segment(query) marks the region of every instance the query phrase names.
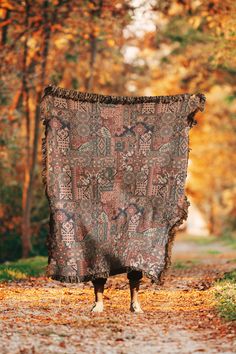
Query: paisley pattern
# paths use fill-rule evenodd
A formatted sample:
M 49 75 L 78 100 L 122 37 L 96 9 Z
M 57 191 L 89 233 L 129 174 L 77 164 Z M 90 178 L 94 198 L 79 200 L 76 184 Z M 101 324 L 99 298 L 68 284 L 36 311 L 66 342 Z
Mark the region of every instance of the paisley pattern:
M 189 149 L 189 130 L 196 122 L 193 118 L 196 112 L 204 109 L 205 99 L 203 94 L 192 95 L 182 94 L 171 96 L 142 96 L 134 98 L 98 95 L 63 89 L 46 90 L 40 104 L 41 119 L 45 127 L 45 135 L 42 139 L 43 166 L 42 175 L 46 194 L 50 207 L 50 218 L 47 242 L 49 256 L 46 274 L 54 279 L 66 282 L 75 282 L 88 281 L 98 277 L 106 277 L 135 269 L 140 270 L 154 282 L 161 283 L 164 275 L 170 264 L 172 244 L 176 229 L 187 217 L 189 203 L 184 191 L 187 172 Z M 112 99 L 106 101 L 106 96 Z

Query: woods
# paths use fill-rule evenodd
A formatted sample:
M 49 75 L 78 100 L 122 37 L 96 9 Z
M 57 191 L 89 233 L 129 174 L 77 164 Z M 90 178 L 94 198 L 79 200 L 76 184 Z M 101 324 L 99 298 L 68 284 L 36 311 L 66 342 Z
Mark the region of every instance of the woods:
M 48 211 L 41 180 L 41 154 L 40 145 L 42 130 L 39 121 L 39 101 L 44 87 L 50 83 L 77 90 L 120 95 L 161 95 L 188 92 L 205 92 L 208 102 L 204 118 L 198 113 L 198 124 L 191 138 L 191 151 L 187 192 L 193 199 L 206 222 L 210 234 L 221 236 L 225 234 L 235 235 L 235 201 L 236 197 L 235 176 L 235 149 L 236 145 L 235 132 L 236 123 L 235 76 L 236 71 L 235 54 L 235 18 L 236 6 L 234 1 L 226 0 L 223 4 L 217 1 L 188 1 L 138 2 L 138 5 L 130 1 L 34 1 L 3 1 L 0 6 L 1 14 L 1 174 L 1 246 L 1 260 L 10 260 L 37 254 L 46 255 L 44 243 L 47 231 L 47 219 Z M 137 19 L 141 16 L 148 26 L 137 25 Z
M 38 147 L 41 140 L 41 128 L 39 124 L 39 104 L 43 89 L 46 83 L 50 82 L 59 83 L 62 79 L 75 88 L 93 90 L 94 80 L 98 81 L 95 66 L 99 41 L 99 48 L 100 62 L 104 62 L 109 54 L 105 47 L 106 43 L 112 48 L 115 42 L 112 38 L 117 36 L 128 20 L 124 14 L 129 8 L 128 3 L 114 5 L 92 2 L 88 4 L 80 1 L 70 2 L 65 1 L 53 2 L 46 1 L 35 3 L 28 1 L 24 3 L 6 2 L 1 5 L 2 52 L 2 83 L 1 128 L 4 133 L 2 140 L 1 149 L 3 158 L 2 165 L 2 214 L 4 215 L 2 229 L 4 249 L 9 242 L 9 249 L 16 242 L 16 238 L 21 237 L 21 243 L 17 239 L 18 247 L 16 254 L 9 254 L 3 250 L 2 259 L 14 259 L 21 255 L 25 257 L 34 254 L 33 245 L 39 246 L 40 241 L 44 242 L 46 221 L 43 214 L 48 215 L 40 177 L 40 168 L 41 152 Z M 18 212 L 12 207 L 16 202 L 14 188 L 18 191 Z M 18 152 L 17 162 L 11 156 L 16 148 Z M 111 16 L 119 17 L 119 22 L 114 24 Z M 16 141 L 14 147 L 10 144 L 13 136 Z M 44 238 L 38 239 L 41 232 Z M 39 189 L 39 196 L 34 194 Z M 11 92 L 10 87 L 15 87 Z
M 0 350 L 1 354 L 80 353 L 127 353 L 131 354 L 170 353 L 182 354 L 203 353 L 231 353 L 235 352 L 236 321 L 236 122 L 236 0 L 63 0 L 1 0 L 0 5 L 0 254 Z M 50 212 L 43 182 L 46 170 L 46 151 L 43 147 L 44 127 L 40 118 L 40 103 L 44 88 L 50 85 L 73 90 L 110 96 L 163 96 L 189 93 L 207 97 L 204 112 L 199 109 L 195 118 L 197 123 L 189 134 L 189 156 L 186 193 L 193 207 L 187 221 L 179 231 L 173 243 L 171 265 L 163 285 L 151 283 L 145 274 L 139 291 L 143 312 L 133 313 L 129 311 L 130 302 L 137 297 L 137 287 L 134 280 L 132 290 L 125 273 L 108 277 L 105 287 L 103 312 L 97 313 L 91 312 L 91 304 L 95 296 L 102 298 L 104 287 L 97 292 L 90 281 L 77 283 L 61 283 L 46 275 L 50 247 L 58 250 L 58 265 L 51 256 L 52 266 L 60 266 L 61 273 L 71 272 L 71 278 L 78 276 L 86 265 L 75 257 L 84 252 L 82 232 L 89 231 L 91 218 L 104 223 L 95 235 L 99 237 L 111 236 L 110 245 L 116 238 L 117 228 L 108 233 L 107 213 L 92 213 L 91 200 L 83 200 L 85 213 L 81 230 L 78 226 L 80 208 L 76 208 L 72 219 L 74 206 L 80 206 L 78 200 L 83 194 L 83 189 L 92 181 L 93 197 L 100 193 L 98 180 L 92 180 L 92 173 L 86 181 L 73 179 L 78 188 L 72 209 L 59 206 L 56 213 L 59 227 L 65 222 L 64 233 L 57 232 L 58 247 L 49 240 Z M 134 172 L 125 174 L 127 186 L 136 187 L 137 179 L 142 194 L 147 179 L 140 167 L 139 155 L 135 162 L 132 154 L 124 153 L 121 158 L 125 167 L 135 165 Z M 131 248 L 122 243 L 118 251 L 123 255 L 127 250 L 133 265 L 138 265 L 141 258 L 140 245 L 135 237 L 135 228 L 139 222 L 139 215 L 131 207 Z M 142 265 L 154 265 L 156 260 L 150 257 L 155 247 L 162 254 L 166 254 L 167 232 L 149 242 L 152 230 L 143 237 L 143 251 L 148 250 Z M 103 187 L 103 207 L 108 198 L 112 209 L 114 204 L 118 205 L 119 215 L 124 215 L 127 210 L 111 199 L 111 181 L 115 174 L 109 162 L 108 168 L 101 171 Z M 173 204 L 164 205 L 155 197 L 153 211 L 146 208 L 146 219 L 140 228 L 142 232 L 155 215 L 157 223 L 165 206 L 175 222 Z M 119 116 L 102 106 L 101 120 L 115 119 L 114 130 L 120 125 Z M 90 162 L 89 150 L 77 157 L 74 171 L 79 175 L 84 161 Z M 72 142 L 77 149 L 86 140 L 76 124 Z M 101 145 L 101 156 L 110 131 L 103 126 Z M 157 181 L 161 180 L 161 187 L 167 187 L 166 179 L 158 173 L 158 168 L 152 170 Z M 88 238 L 86 245 L 96 259 L 96 243 Z M 62 169 L 65 159 L 60 154 L 61 164 L 58 169 L 65 181 L 69 179 Z M 116 156 L 122 152 L 124 141 L 116 141 Z M 74 118 L 92 118 L 78 110 Z M 173 184 L 172 196 L 178 194 L 179 184 Z M 148 142 L 144 137 L 142 152 L 147 153 Z M 136 131 L 143 133 L 145 125 L 139 122 Z M 76 221 L 80 233 L 75 235 L 72 223 Z M 50 176 L 50 188 L 52 188 L 56 168 Z M 181 149 L 182 143 L 172 149 L 172 155 Z M 143 115 L 145 123 L 156 115 Z M 55 126 L 65 125 L 55 116 Z M 134 122 L 139 110 L 130 112 Z M 164 154 L 171 144 L 162 144 Z M 47 148 L 54 151 L 53 138 Z M 62 244 L 67 247 L 68 263 Z M 81 126 L 87 132 L 88 121 Z M 115 245 L 107 258 L 115 254 Z M 137 258 L 132 251 L 136 248 L 139 253 Z M 154 108 L 146 105 L 147 113 Z M 94 135 L 99 131 L 94 123 Z M 78 101 L 70 105 L 78 108 Z M 180 184 L 184 174 L 180 171 Z M 187 149 L 182 139 L 183 151 Z M 61 107 L 56 108 L 59 117 Z M 117 193 L 123 194 L 122 186 Z M 131 147 L 135 143 L 128 139 Z M 69 112 L 64 109 L 65 118 Z M 98 166 L 101 160 L 95 158 Z

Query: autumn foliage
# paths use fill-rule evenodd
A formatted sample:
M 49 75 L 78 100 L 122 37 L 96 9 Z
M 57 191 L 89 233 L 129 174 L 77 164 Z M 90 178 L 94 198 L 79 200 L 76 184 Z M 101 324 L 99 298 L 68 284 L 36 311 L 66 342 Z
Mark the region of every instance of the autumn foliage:
M 0 259 L 3 260 L 38 254 L 46 255 L 44 243 L 48 227 L 48 207 L 41 180 L 41 145 L 42 129 L 39 118 L 39 103 L 43 87 L 50 83 L 77 90 L 119 95 L 160 95 L 201 92 L 207 96 L 206 110 L 197 114 L 198 125 L 191 131 L 190 144 L 191 148 L 187 191 L 202 214 L 211 234 L 221 236 L 227 233 L 234 235 L 236 226 L 235 218 L 236 214 L 236 140 L 235 136 L 236 122 L 236 45 L 236 4 L 234 0 L 188 1 L 141 1 L 136 6 L 132 1 L 106 0 L 72 1 L 56 0 L 33 0 L 17 1 L 3 0 L 0 5 L 1 59 L 0 123 L 1 131 L 0 145 L 1 163 L 0 185 L 1 195 L 0 217 L 1 247 Z

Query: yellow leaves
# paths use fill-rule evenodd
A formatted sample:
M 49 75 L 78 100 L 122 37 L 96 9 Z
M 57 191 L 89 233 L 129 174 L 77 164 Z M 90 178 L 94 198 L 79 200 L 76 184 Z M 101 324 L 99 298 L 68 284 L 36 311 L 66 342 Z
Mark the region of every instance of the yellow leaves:
M 94 298 L 94 292 L 91 283 L 79 284 L 62 284 L 43 277 L 28 281 L 5 283 L 0 284 L 0 296 L 2 309 L 1 318 L 4 323 L 4 331 L 2 342 L 16 346 L 16 341 L 18 337 L 20 348 L 29 347 L 35 343 L 35 352 L 47 352 L 48 348 L 55 353 L 66 352 L 82 353 L 85 349 L 90 353 L 96 352 L 99 346 L 104 347 L 104 338 L 109 339 L 109 348 L 116 348 L 119 341 L 119 352 L 127 352 L 128 346 L 132 346 L 138 338 L 141 344 L 151 339 L 153 347 L 159 347 L 165 344 L 168 352 L 169 344 L 174 345 L 172 328 L 184 330 L 184 346 L 189 337 L 193 338 L 194 330 L 198 331 L 198 336 L 207 340 L 208 334 L 211 339 L 224 336 L 224 346 L 232 327 L 226 327 L 217 315 L 215 308 L 215 288 L 198 290 L 202 283 L 209 280 L 211 284 L 215 277 L 220 275 L 222 270 L 227 271 L 234 265 L 224 262 L 214 262 L 211 255 L 204 254 L 205 258 L 203 264 L 193 265 L 186 269 L 177 269 L 173 268 L 163 287 L 152 285 L 148 279 L 144 277 L 139 294 L 140 301 L 145 312 L 139 319 L 129 312 L 130 297 L 129 286 L 125 274 L 109 278 L 104 295 L 104 301 L 105 309 L 104 313 L 96 314 L 90 312 Z M 184 247 L 178 251 L 178 259 L 193 259 L 193 254 L 202 255 L 202 247 L 193 242 L 187 244 L 186 239 L 184 246 L 188 245 L 188 257 Z M 182 337 L 182 332 L 174 331 L 178 338 Z M 16 339 L 12 340 L 12 332 Z M 124 341 L 126 346 L 121 347 Z M 218 347 L 218 351 L 222 348 Z
M 109 39 L 108 38 L 107 43 L 109 47 L 114 47 L 115 45 L 115 40 L 113 39 Z
M 68 39 L 65 37 L 58 37 L 58 38 L 54 40 L 54 45 L 59 49 L 60 49 L 64 48 L 67 44 L 68 43 Z
M 14 279 L 26 279 L 27 277 L 27 275 L 26 274 L 21 272 L 18 270 L 9 269 L 5 269 L 4 272 L 5 273 L 11 278 Z M 4 271 L 0 270 L 0 273 Z
M 95 37 L 97 37 L 99 35 L 101 28 L 99 26 L 95 25 L 94 27 L 93 25 L 93 29 L 92 32 Z
M 67 40 L 68 40 L 71 41 L 69 40 L 73 41 L 75 37 L 73 34 L 69 33 L 67 34 L 66 35 Z
M 167 290 L 159 290 L 154 292 L 145 291 L 144 295 L 140 294 L 140 300 L 144 301 L 143 297 L 145 296 L 149 304 L 149 310 L 158 310 L 166 312 L 169 311 L 177 313 L 177 312 L 190 311 L 198 311 L 199 309 L 210 310 L 214 305 L 214 298 L 209 290 L 204 292 L 195 290 L 191 290 L 187 292 L 183 290 L 177 290 L 170 292 Z
M 88 1 L 87 6 L 90 10 L 92 10 L 96 8 L 96 5 L 94 3 L 90 2 L 89 3 Z
M 219 36 L 223 35 L 225 39 L 230 39 L 233 35 L 234 32 L 235 34 L 235 28 L 236 24 L 235 17 L 231 15 L 236 12 L 236 3 L 230 0 L 226 0 L 222 3 L 217 3 L 215 7 L 213 7 L 209 10 L 206 5 L 203 9 L 204 9 L 201 13 L 202 16 L 205 17 L 208 27 L 211 30 L 218 36 Z
M 104 70 L 99 76 L 99 82 L 101 85 L 105 85 L 106 83 L 110 81 L 111 77 L 111 76 L 110 72 Z
M 7 302 L 12 303 L 13 301 L 20 307 L 25 306 L 36 309 L 41 310 L 41 314 L 32 314 L 32 319 L 36 322 L 44 322 L 58 324 L 73 322 L 73 319 L 66 318 L 65 312 L 73 312 L 78 305 L 84 306 L 89 302 L 92 304 L 94 294 L 91 288 L 84 289 L 72 288 L 68 291 L 63 289 L 63 296 L 60 288 L 46 288 L 42 286 L 39 280 L 34 282 L 37 284 L 37 289 L 25 287 L 23 282 L 21 287 L 16 286 L 8 289 L 6 284 L 3 299 Z M 168 289 L 158 290 L 147 289 L 140 292 L 140 301 L 145 304 L 145 310 L 149 312 L 155 311 L 180 313 L 191 311 L 198 311 L 199 309 L 210 310 L 214 305 L 213 297 L 210 290 L 202 291 L 193 289 L 188 291 L 182 290 L 169 291 Z M 128 291 L 113 289 L 115 288 L 107 288 L 105 300 L 109 303 L 110 311 L 114 308 L 119 312 L 125 312 L 128 307 L 129 296 Z M 51 318 L 47 315 L 49 310 L 52 314 Z M 108 301 L 112 299 L 114 301 Z
M 15 8 L 11 1 L 5 0 L 1 0 L 1 7 L 3 8 L 5 8 L 0 10 L 1 11 L 5 11 L 3 10 L 6 9 L 10 10 L 14 10 L 14 8 Z
M 37 46 L 37 42 L 36 37 L 35 39 L 32 35 L 32 37 L 28 38 L 27 44 L 28 46 L 28 48 L 33 49 L 35 49 Z
M 51 29 L 55 31 L 55 30 L 59 30 L 59 31 L 63 29 L 63 28 L 62 24 L 57 23 L 52 25 Z
M 53 5 L 57 6 L 59 4 L 59 0 L 52 0 L 50 1 L 54 4 Z
M 1 28 L 10 24 L 12 21 L 13 20 L 10 19 L 6 20 L 0 23 L 0 28 Z
M 208 26 L 209 28 L 213 28 L 217 26 L 217 22 L 213 20 L 209 20 L 211 21 L 208 21 Z
M 88 38 L 90 37 L 88 33 L 84 33 L 82 36 L 82 38 L 86 39 L 90 39 Z
M 189 20 L 190 26 L 191 24 L 194 29 L 198 29 L 202 21 L 202 18 L 199 16 L 193 16 L 195 17 L 191 17 Z
M 221 35 L 222 31 L 221 26 L 217 26 L 216 29 L 216 33 L 219 37 Z
M 168 12 L 169 15 L 171 16 L 175 16 L 181 14 L 181 13 L 183 10 L 183 6 L 181 4 L 174 2 L 173 2 Z

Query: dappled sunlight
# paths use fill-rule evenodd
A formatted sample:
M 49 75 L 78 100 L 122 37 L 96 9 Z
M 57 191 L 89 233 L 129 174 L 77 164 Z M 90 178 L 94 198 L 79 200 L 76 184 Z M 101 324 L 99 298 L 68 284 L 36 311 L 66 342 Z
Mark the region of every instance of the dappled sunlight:
M 67 348 L 72 346 L 76 350 L 86 347 L 88 352 L 92 352 L 98 343 L 103 343 L 103 337 L 109 344 L 109 348 L 119 345 L 121 351 L 133 346 L 138 342 L 140 346 L 151 342 L 157 346 L 161 346 L 164 352 L 169 352 L 165 344 L 171 342 L 178 346 L 187 345 L 193 348 L 195 343 L 200 343 L 203 339 L 208 342 L 213 339 L 212 348 L 222 348 L 223 342 L 225 347 L 231 348 L 233 344 L 232 340 L 236 334 L 236 327 L 231 322 L 227 323 L 220 319 L 216 310 L 217 304 L 215 293 L 214 281 L 220 277 L 228 270 L 232 270 L 236 265 L 236 261 L 227 262 L 228 253 L 224 254 L 224 262 L 219 263 L 213 254 L 206 255 L 209 264 L 204 264 L 201 257 L 192 262 L 192 252 L 195 252 L 196 257 L 202 254 L 202 246 L 197 243 L 187 241 L 187 237 L 183 235 L 176 240 L 179 247 L 175 251 L 175 260 L 170 268 L 164 285 L 151 284 L 149 279 L 144 277 L 140 286 L 139 297 L 144 313 L 138 315 L 130 313 L 129 308 L 130 302 L 129 285 L 125 274 L 110 277 L 105 287 L 104 298 L 104 313 L 90 313 L 94 297 L 94 292 L 91 282 L 74 284 L 64 284 L 43 276 L 0 283 L 0 300 L 1 312 L 0 316 L 8 333 L 18 333 L 29 338 L 32 334 L 37 337 L 37 346 L 52 345 L 52 336 L 58 336 L 59 342 L 53 340 L 54 352 L 60 352 L 60 348 Z M 182 253 L 188 244 L 190 259 L 182 259 Z M 201 339 L 193 339 L 193 333 L 198 334 Z M 14 343 L 7 336 L 4 343 Z M 233 296 L 228 289 L 228 296 Z
M 51 318 L 52 323 L 55 323 L 55 315 L 57 317 L 56 324 L 59 321 L 58 316 L 64 321 L 66 317 L 76 310 L 79 311 L 79 308 L 84 314 L 84 307 L 92 303 L 94 295 L 92 289 L 84 289 L 82 290 L 74 288 L 68 289 L 48 289 L 44 287 L 30 288 L 25 288 L 23 282 L 21 287 L 16 286 L 12 288 L 5 284 L 1 286 L 0 297 L 1 295 L 2 305 L 4 304 L 9 308 L 22 310 L 27 309 L 42 311 L 40 315 L 31 314 L 34 321 L 43 321 L 45 318 L 48 323 L 48 317 Z M 165 312 L 193 311 L 203 310 L 209 310 L 213 308 L 215 304 L 214 297 L 211 290 L 204 291 L 191 290 L 187 291 L 175 290 L 164 290 L 140 291 L 140 300 L 146 313 L 155 311 L 156 313 Z M 118 311 L 121 313 L 127 312 L 129 301 L 129 290 L 106 289 L 105 294 L 105 307 L 108 312 Z M 28 319 L 26 316 L 25 320 L 27 323 Z
M 202 353 L 211 354 L 235 352 L 236 324 L 236 133 L 236 57 L 235 53 L 236 29 L 236 0 L 200 0 L 185 1 L 169 0 L 102 0 L 84 1 L 44 0 L 24 1 L 4 0 L 0 5 L 1 84 L 0 89 L 0 170 L 0 334 L 0 354 L 94 354 L 183 354 Z M 87 264 L 75 260 L 84 249 L 88 222 L 104 222 L 105 228 L 98 227 L 97 239 L 115 240 L 118 231 L 107 226 L 107 214 L 113 208 L 121 211 L 119 229 L 123 233 L 122 221 L 130 216 L 130 230 L 134 230 L 138 221 L 130 207 L 130 215 L 120 208 L 118 195 L 123 200 L 123 191 L 116 187 L 117 195 L 112 199 L 111 183 L 114 176 L 121 178 L 121 167 L 115 175 L 115 155 L 126 172 L 127 185 L 141 203 L 137 216 L 143 214 L 142 230 L 147 230 L 152 220 L 164 231 L 161 216 L 168 220 L 168 213 L 162 212 L 165 208 L 175 215 L 174 203 L 168 203 L 168 198 L 178 199 L 183 192 L 183 181 L 186 175 L 185 195 L 190 203 L 187 217 L 177 231 L 171 254 L 171 265 L 162 284 L 152 284 L 148 277 L 143 277 L 139 292 L 139 299 L 144 313 L 135 314 L 130 312 L 130 290 L 126 274 L 108 277 L 104 294 L 104 313 L 91 313 L 94 300 L 93 283 L 63 283 L 44 276 L 49 259 L 61 267 L 66 258 L 60 250 L 67 244 L 68 258 L 63 274 L 70 268 L 71 274 L 81 275 Z M 135 109 L 125 104 L 122 121 L 116 109 L 80 101 L 76 97 L 97 97 L 101 94 L 110 97 L 139 96 L 182 96 L 186 93 L 204 98 L 196 111 L 194 126 L 189 132 L 188 142 L 183 139 L 185 115 L 189 107 L 174 101 L 168 106 L 163 102 L 155 108 L 137 101 Z M 61 87 L 65 97 L 49 100 L 44 119 L 40 120 L 41 99 L 45 88 L 48 93 L 53 93 L 52 87 Z M 101 217 L 86 204 L 90 194 L 97 197 L 101 195 Z M 146 187 L 155 200 L 160 199 L 153 210 L 142 204 Z M 55 221 L 50 216 L 50 206 L 45 193 L 63 196 L 56 198 Z M 86 223 L 77 227 L 82 218 L 79 207 L 73 214 L 72 205 L 79 206 L 82 199 L 86 214 Z M 149 233 L 144 231 L 143 249 L 149 258 L 146 245 L 160 243 L 161 239 L 149 241 Z M 124 150 L 128 148 L 141 152 L 133 164 L 133 154 L 125 156 Z M 93 174 L 103 168 L 99 178 L 86 176 L 86 168 L 90 165 Z M 135 231 L 131 231 L 130 254 L 137 245 Z M 174 126 L 168 118 L 177 110 L 179 123 Z M 167 237 L 163 231 L 162 256 L 166 251 Z M 50 142 L 42 139 L 44 128 L 51 134 Z M 57 249 L 62 256 L 57 263 L 51 253 Z M 110 144 L 110 130 L 116 132 L 117 141 Z M 56 161 L 54 165 L 50 156 L 46 162 L 46 146 Z M 98 244 L 88 243 L 88 250 L 97 250 Z M 59 240 L 58 246 L 49 235 L 56 234 Z M 48 177 L 52 183 L 45 189 L 43 183 Z M 188 161 L 181 158 L 182 153 L 188 156 Z M 166 126 L 164 130 L 159 127 L 159 122 Z M 90 134 L 94 139 L 86 143 Z M 177 206 L 182 210 L 181 198 Z M 59 208 L 68 208 L 65 214 Z M 77 124 L 81 118 L 79 130 Z

